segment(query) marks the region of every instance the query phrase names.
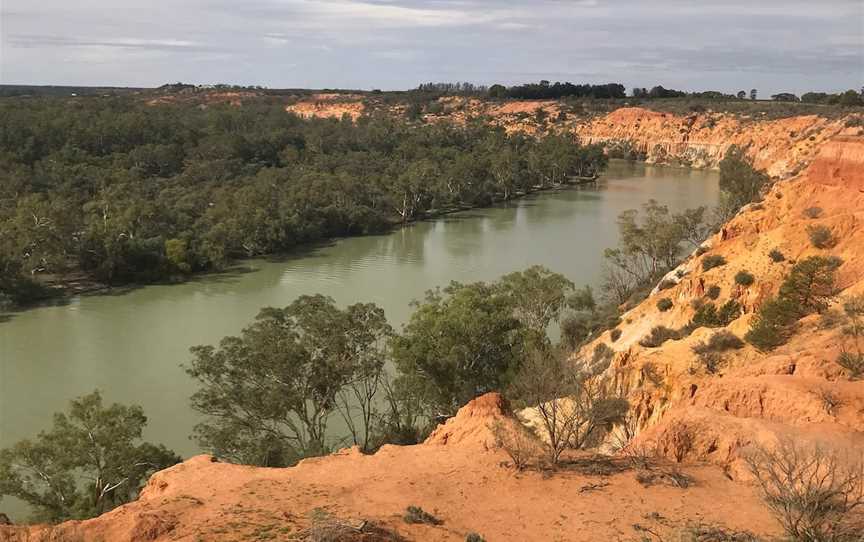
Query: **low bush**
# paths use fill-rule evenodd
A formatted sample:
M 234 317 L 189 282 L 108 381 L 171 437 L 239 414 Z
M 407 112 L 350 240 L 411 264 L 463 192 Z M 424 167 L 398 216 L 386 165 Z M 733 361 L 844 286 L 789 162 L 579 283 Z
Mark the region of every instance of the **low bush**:
M 668 340 L 677 340 L 681 338 L 681 334 L 679 330 L 674 330 L 664 326 L 656 326 L 651 330 L 650 334 L 640 340 L 639 344 L 644 347 L 651 348 L 655 348 L 660 346 Z
M 761 306 L 755 317 L 751 322 L 750 329 L 745 335 L 745 340 L 760 350 L 769 351 L 787 342 L 794 332 L 794 325 L 800 316 L 800 310 L 790 300 L 774 298 L 767 301 Z
M 749 469 L 756 481 L 766 505 L 781 524 L 786 534 L 791 540 L 812 542 L 829 541 L 839 542 L 860 540 L 860 518 L 855 517 L 854 510 L 864 506 L 864 465 L 860 454 L 848 454 L 841 451 L 785 440 L 770 449 L 758 448 L 745 457 Z
M 769 254 L 770 259 L 775 263 L 779 263 L 785 261 L 785 256 L 780 250 L 775 248 L 770 251 Z
M 622 333 L 621 329 L 617 328 L 616 328 L 611 331 L 610 336 L 611 342 L 615 342 L 621 337 Z
M 671 468 L 656 470 L 642 470 L 636 474 L 636 480 L 645 487 L 657 485 L 665 485 L 685 489 L 691 486 L 695 481 L 692 477 L 684 472 L 676 466 Z
M 836 240 L 828 227 L 821 225 L 815 226 L 808 226 L 806 230 L 812 245 L 817 248 L 822 249 L 826 249 L 831 248 L 836 245 Z
M 714 268 L 719 267 L 726 264 L 726 261 L 724 257 L 719 255 L 711 255 L 706 257 L 702 261 L 702 267 L 703 271 L 707 271 Z
M 755 281 L 755 277 L 750 273 L 746 271 L 742 270 L 737 273 L 734 278 L 736 284 L 746 287 L 752 285 Z
M 589 334 L 589 330 L 585 318 L 573 315 L 569 315 L 561 320 L 559 328 L 562 343 L 570 350 L 575 350 L 586 338 Z
M 742 340 L 732 333 L 727 331 L 721 331 L 714 334 L 707 342 L 703 341 L 693 346 L 692 349 L 697 356 L 699 364 L 710 374 L 716 373 L 719 367 L 724 360 L 723 354 L 727 351 L 741 348 L 745 345 Z
M 847 320 L 845 316 L 841 311 L 834 309 L 830 309 L 821 315 L 818 324 L 818 328 L 824 330 L 836 328 L 844 324 Z
M 725 330 L 714 333 L 707 342 L 700 342 L 692 348 L 695 353 L 700 354 L 710 352 L 722 352 L 730 350 L 743 348 L 745 344 L 741 339 L 731 332 Z
M 484 538 L 479 534 L 474 532 L 470 533 L 466 536 L 466 542 L 486 542 Z
M 713 303 L 704 303 L 696 312 L 688 325 L 689 329 L 695 329 L 701 327 L 715 328 L 720 327 L 725 327 L 740 316 L 741 308 L 740 304 L 734 300 L 729 300 L 721 306 L 719 310 Z
M 690 525 L 677 532 L 675 540 L 679 542 L 761 542 L 760 538 L 753 534 L 747 531 L 737 531 L 728 529 L 721 526 L 713 525 L 698 524 L 696 525 Z
M 534 458 L 540 454 L 541 450 L 537 437 L 529 432 L 529 430 L 520 424 L 513 424 L 509 427 L 501 421 L 495 421 L 488 426 L 493 436 L 495 447 L 504 451 L 508 456 L 514 469 L 518 471 L 525 470 Z
M 807 218 L 814 219 L 819 218 L 823 212 L 823 208 L 814 206 L 808 208 L 803 211 L 803 215 Z
M 705 295 L 710 299 L 714 300 L 718 299 L 721 292 L 721 288 L 716 285 L 711 285 L 707 290 Z
M 669 289 L 673 287 L 677 284 L 677 282 L 671 279 L 663 279 L 658 285 L 658 290 L 661 291 Z
M 848 371 L 851 379 L 855 380 L 864 377 L 864 353 L 858 352 L 853 352 L 845 351 L 838 356 L 836 363 Z
M 864 329 L 864 296 L 860 295 L 851 298 L 844 303 L 844 323 L 848 323 L 843 329 L 843 343 L 841 347 L 841 353 L 836 360 L 838 364 L 849 372 L 850 379 L 854 380 L 864 377 Z
M 413 524 L 420 524 L 439 525 L 443 524 L 443 521 L 425 511 L 421 507 L 415 506 L 407 506 L 403 519 L 406 523 Z
M 664 312 L 670 310 L 673 306 L 673 302 L 668 298 L 663 298 L 658 300 L 656 305 L 659 311 Z
M 778 296 L 765 302 L 760 308 L 752 322 L 749 330 L 744 339 L 763 351 L 769 351 L 787 342 L 794 332 L 795 323 L 802 317 L 815 312 L 822 313 L 826 311 L 829 303 L 838 293 L 835 274 L 842 262 L 839 258 L 833 257 L 812 256 L 795 264 L 781 286 Z

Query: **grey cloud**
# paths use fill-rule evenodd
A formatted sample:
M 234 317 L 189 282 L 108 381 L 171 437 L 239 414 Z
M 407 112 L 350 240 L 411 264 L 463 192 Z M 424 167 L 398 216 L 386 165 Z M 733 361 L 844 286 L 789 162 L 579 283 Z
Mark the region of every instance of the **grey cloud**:
M 167 0 L 82 0 L 75 4 L 64 0 L 5 0 L 2 5 L 2 49 L 0 77 L 4 82 L 157 85 L 166 81 L 225 82 L 287 87 L 404 88 L 429 80 L 466 80 L 481 83 L 510 83 L 541 79 L 605 82 L 620 81 L 628 86 L 664 85 L 690 89 L 736 90 L 743 85 L 759 86 L 762 91 L 821 89 L 836 90 L 859 86 L 864 79 L 862 23 L 864 8 L 859 0 L 729 0 L 725 1 L 649 0 L 187 0 L 178 3 Z

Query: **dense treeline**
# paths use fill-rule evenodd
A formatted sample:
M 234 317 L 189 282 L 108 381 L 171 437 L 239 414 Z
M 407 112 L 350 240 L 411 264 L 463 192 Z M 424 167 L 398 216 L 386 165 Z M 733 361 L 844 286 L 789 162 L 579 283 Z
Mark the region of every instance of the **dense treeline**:
M 107 283 L 158 280 L 191 272 L 219 268 L 231 259 L 282 251 L 300 244 L 331 237 L 371 233 L 440 211 L 467 205 L 484 205 L 523 192 L 564 182 L 570 174 L 593 175 L 606 166 L 600 147 L 581 147 L 563 135 L 536 139 L 508 135 L 489 126 L 411 125 L 390 118 L 365 117 L 358 120 L 300 119 L 275 106 L 253 104 L 239 108 L 149 107 L 127 98 L 71 101 L 46 99 L 12 100 L 0 104 L 0 295 L 22 303 L 42 294 L 33 276 L 80 271 Z
M 626 96 L 625 87 L 618 83 L 610 83 L 597 85 L 591 84 L 575 84 L 568 82 L 563 83 L 557 82 L 553 84 L 545 80 L 538 83 L 530 83 L 509 87 L 505 87 L 499 84 L 489 87 L 489 96 L 495 98 L 538 99 L 557 99 L 567 97 L 604 99 L 622 98 Z

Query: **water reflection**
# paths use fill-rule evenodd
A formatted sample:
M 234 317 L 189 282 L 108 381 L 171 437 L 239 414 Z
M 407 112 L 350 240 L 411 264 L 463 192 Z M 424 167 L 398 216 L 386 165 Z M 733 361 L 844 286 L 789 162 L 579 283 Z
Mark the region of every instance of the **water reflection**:
M 420 223 L 383 235 L 346 239 L 305 248 L 279 258 L 243 262 L 225 273 L 203 276 L 182 285 L 161 285 L 132 289 L 120 295 L 77 297 L 57 306 L 47 306 L 20 313 L 0 325 L 0 448 L 49 426 L 53 412 L 63 410 L 69 399 L 100 388 L 108 400 L 142 404 L 151 420 L 146 436 L 186 455 L 198 452 L 188 436 L 197 420 L 187 401 L 194 388 L 179 365 L 188 360 L 189 346 L 214 343 L 226 335 L 238 333 L 263 306 L 285 306 L 299 295 L 319 292 L 333 297 L 340 305 L 367 300 L 381 305 L 396 328 L 410 315 L 409 302 L 436 286 L 458 281 L 490 280 L 537 263 L 565 274 L 576 283 L 598 285 L 602 250 L 617 243 L 616 218 L 621 211 L 637 207 L 652 197 L 676 210 L 717 202 L 716 174 L 614 162 L 605 180 L 595 187 L 544 193 L 491 209 L 475 210 Z

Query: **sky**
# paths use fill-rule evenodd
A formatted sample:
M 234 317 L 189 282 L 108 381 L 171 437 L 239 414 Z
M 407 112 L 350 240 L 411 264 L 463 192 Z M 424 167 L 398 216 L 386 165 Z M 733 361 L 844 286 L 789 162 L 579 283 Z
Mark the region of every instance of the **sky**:
M 35 84 L 155 86 L 170 82 L 258 85 L 274 88 L 305 88 L 408 89 L 422 82 L 518 83 L 541 80 L 601 83 L 619 82 L 628 86 L 731 91 L 758 88 L 762 97 L 775 92 L 836 91 L 864 86 L 864 0 L 363 0 L 0 0 L 0 84 Z

